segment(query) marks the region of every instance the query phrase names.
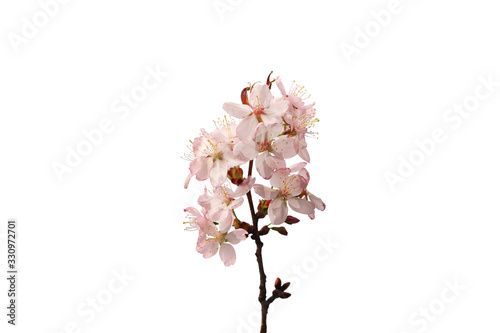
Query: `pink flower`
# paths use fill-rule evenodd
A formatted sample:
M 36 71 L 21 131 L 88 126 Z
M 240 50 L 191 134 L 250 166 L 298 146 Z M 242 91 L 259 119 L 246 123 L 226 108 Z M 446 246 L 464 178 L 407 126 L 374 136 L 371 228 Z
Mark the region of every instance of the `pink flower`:
M 288 94 L 287 94 L 281 79 L 279 75 L 276 79 L 276 84 L 281 93 L 284 100 L 288 100 L 290 102 L 290 106 L 297 108 L 301 108 L 305 105 L 304 100 L 309 98 L 308 95 L 305 99 L 303 98 L 307 91 L 305 90 L 303 86 L 300 86 L 294 83 Z
M 212 195 L 205 187 L 205 193 L 200 196 L 198 200 L 198 204 L 208 211 L 207 216 L 210 220 L 218 222 L 221 231 L 229 231 L 234 219 L 233 209 L 240 207 L 243 202 L 242 196 L 246 194 L 251 189 L 255 182 L 255 178 L 251 177 L 246 179 L 239 185 L 234 192 L 230 186 L 223 185 L 214 188 Z
M 237 124 L 233 118 L 231 117 L 224 116 L 223 119 L 219 119 L 216 121 L 214 121 L 216 128 L 210 135 L 219 142 L 224 142 L 228 144 L 232 148 L 237 143 L 241 141 L 236 134 L 236 130 Z
M 247 231 L 243 229 L 236 229 L 229 233 L 220 231 L 214 223 L 207 223 L 200 226 L 202 231 L 201 231 L 197 246 L 198 252 L 202 254 L 204 258 L 209 258 L 215 255 L 219 250 L 219 255 L 225 266 L 230 266 L 234 264 L 236 260 L 236 253 L 233 246 L 246 239 Z
M 315 209 L 317 209 L 321 211 L 325 211 L 326 206 L 322 200 L 307 190 L 304 190 L 300 196 L 304 198 L 313 204 Z M 306 183 L 306 187 L 308 185 L 310 178 L 308 171 L 304 168 L 305 164 L 306 163 L 302 164 L 299 163 L 295 165 L 295 170 L 298 170 L 298 174 L 303 178 Z M 307 215 L 312 219 L 316 218 L 315 217 L 315 211 L 313 210 L 312 212 Z
M 220 186 L 226 181 L 228 168 L 241 164 L 243 161 L 236 159 L 232 149 L 231 143 L 226 140 L 227 139 L 218 129 L 211 133 L 209 133 L 202 129 L 202 136 L 196 138 L 192 143 L 192 151 L 191 155 L 187 156 L 191 161 L 189 168 L 190 172 L 184 184 L 186 189 L 192 176 L 196 176 L 196 179 L 201 181 L 210 178 L 211 186 Z
M 190 231 L 196 231 L 194 230 L 200 231 L 201 229 L 199 228 L 198 221 L 202 224 L 210 220 L 206 217 L 206 210 L 202 208 L 202 213 L 199 212 L 199 211 L 192 207 L 187 207 L 189 208 L 184 209 L 184 212 L 188 213 L 186 217 L 187 221 L 183 222 L 183 224 L 188 224 L 188 226 L 184 229 Z
M 279 168 L 284 168 L 285 164 L 284 160 L 297 155 L 299 147 L 294 139 L 282 134 L 284 125 L 280 124 L 266 125 L 261 123 L 257 126 L 253 142 L 247 144 L 241 141 L 234 146 L 234 152 L 239 159 L 244 159 L 251 160 L 256 158 L 256 168 L 260 175 L 265 179 L 269 179 L 274 171 Z
M 307 214 L 311 214 L 314 210 L 314 205 L 308 201 L 298 196 L 305 190 L 307 183 L 305 179 L 301 175 L 297 174 L 291 175 L 292 169 L 288 168 L 283 168 L 275 171 L 270 179 L 270 182 L 273 188 L 271 188 L 258 184 L 254 186 L 255 192 L 265 200 L 272 200 L 269 206 L 268 212 L 272 224 L 282 224 L 288 215 L 288 206 L 296 212 Z
M 266 84 L 254 84 L 251 89 L 248 104 L 240 104 L 229 102 L 223 104 L 223 109 L 229 114 L 241 120 L 236 129 L 236 134 L 243 142 L 247 143 L 251 142 L 258 124 L 261 123 L 268 125 L 274 124 L 280 122 L 283 115 L 288 109 L 289 105 L 288 101 L 282 100 L 275 100 L 272 95 L 269 88 Z
M 289 138 L 291 138 L 296 141 L 295 144 L 298 148 L 298 155 L 304 160 L 308 162 L 311 161 L 307 149 L 307 144 L 305 138 L 306 135 L 313 136 L 318 134 L 309 130 L 319 121 L 316 117 L 315 103 L 306 105 L 304 101 L 308 99 L 310 95 L 306 96 L 307 92 L 302 85 L 300 86 L 294 83 L 288 94 L 285 89 L 280 77 L 277 76 L 276 83 L 282 95 L 282 99 L 290 102 L 290 107 L 284 115 L 284 119 L 286 123 L 284 133 Z
M 233 232 L 222 231 L 207 217 L 205 208 L 202 208 L 202 213 L 192 207 L 184 209 L 188 214 L 188 222 L 183 222 L 190 225 L 186 230 L 198 230 L 199 234 L 196 249 L 199 253 L 203 254 L 203 258 L 209 258 L 216 254 L 219 250 L 220 257 L 226 266 L 234 265 L 236 258 L 236 254 L 234 248 L 231 244 L 235 245 L 246 239 L 247 233 L 244 229 L 238 229 L 231 231 Z

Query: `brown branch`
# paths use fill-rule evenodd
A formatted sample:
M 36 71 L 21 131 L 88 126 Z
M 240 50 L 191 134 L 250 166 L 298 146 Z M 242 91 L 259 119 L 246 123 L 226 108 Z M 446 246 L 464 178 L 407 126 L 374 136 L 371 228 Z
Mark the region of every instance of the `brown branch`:
M 259 287 L 260 291 L 258 300 L 261 304 L 261 312 L 262 316 L 261 325 L 261 333 L 267 333 L 267 316 L 269 305 L 270 304 L 266 299 L 266 277 L 264 269 L 262 253 L 263 244 L 260 238 L 258 226 L 258 221 L 259 219 L 256 215 L 252 197 L 251 190 L 247 193 L 247 197 L 249 204 L 252 218 L 253 226 L 253 234 L 257 249 L 255 254 L 257 259 L 259 269 L 260 279 L 260 283 Z M 252 175 L 253 160 L 249 161 L 248 178 Z
M 263 259 L 262 254 L 263 242 L 261 241 L 261 237 L 258 226 L 258 221 L 260 217 L 255 212 L 251 190 L 247 194 L 247 198 L 249 203 L 253 226 L 251 230 L 252 237 L 255 241 L 256 245 L 256 256 L 258 264 L 260 277 L 260 283 L 259 287 L 260 291 L 258 299 L 261 305 L 261 316 L 262 316 L 260 333 L 267 333 L 267 315 L 270 304 L 279 298 L 286 298 L 290 297 L 290 294 L 284 291 L 289 287 L 290 283 L 281 284 L 281 280 L 278 278 L 275 284 L 275 289 L 270 297 L 266 299 L 267 295 L 266 286 L 266 275 L 264 269 Z M 252 175 L 253 160 L 249 161 L 248 178 Z

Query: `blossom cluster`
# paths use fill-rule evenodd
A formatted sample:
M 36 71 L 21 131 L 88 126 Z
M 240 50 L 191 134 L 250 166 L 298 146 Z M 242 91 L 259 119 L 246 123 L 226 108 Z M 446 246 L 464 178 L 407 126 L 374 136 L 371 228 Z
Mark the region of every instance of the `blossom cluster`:
M 196 230 L 199 234 L 196 249 L 205 258 L 210 258 L 218 252 L 223 263 L 227 266 L 234 264 L 236 255 L 233 245 L 245 240 L 249 234 L 256 232 L 249 224 L 240 221 L 235 214 L 235 209 L 243 204 L 245 196 L 251 196 L 252 190 L 261 197 L 258 209 L 259 218 L 269 216 L 270 224 L 265 226 L 266 234 L 271 228 L 281 232 L 284 228 L 272 226 L 284 223 L 295 223 L 299 220 L 288 215 L 289 208 L 296 212 L 308 215 L 313 220 L 315 216 L 315 210 L 325 210 L 325 205 L 321 199 L 307 190 L 310 178 L 305 166 L 311 161 L 307 148 L 306 138 L 316 134 L 310 130 L 317 123 L 315 104 L 306 102 L 307 98 L 305 88 L 294 83 L 290 91 L 286 91 L 280 77 L 270 81 L 270 74 L 266 83 L 256 83 L 243 89 L 241 96 L 241 103 L 228 102 L 223 104 L 223 108 L 228 114 L 218 121 L 211 133 L 201 128 L 201 135 L 190 142 L 190 154 L 185 156 L 190 160 L 189 173 L 184 185 L 186 189 L 194 176 L 197 181 L 210 181 L 211 189 L 205 187 L 205 191 L 198 199 L 201 210 L 192 207 L 186 208 L 188 230 Z M 254 164 L 259 177 L 270 182 L 270 187 L 256 183 L 256 178 L 250 175 L 244 176 L 242 166 L 248 162 L 250 171 Z M 274 82 L 282 96 L 274 97 L 270 91 Z M 287 167 L 287 160 L 296 157 L 301 158 L 300 162 Z

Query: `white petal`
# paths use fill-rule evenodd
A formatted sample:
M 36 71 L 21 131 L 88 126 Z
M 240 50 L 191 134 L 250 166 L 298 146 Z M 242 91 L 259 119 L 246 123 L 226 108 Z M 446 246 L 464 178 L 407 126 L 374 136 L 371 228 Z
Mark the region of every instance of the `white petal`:
M 197 217 L 201 217 L 201 214 L 193 207 L 189 207 L 185 209 L 184 210 L 184 211 L 189 213 Z
M 268 158 L 270 155 L 267 151 L 259 155 L 255 161 L 255 165 L 258 172 L 264 179 L 269 179 L 272 175 L 275 169 L 275 164 L 273 159 L 272 158 Z
M 233 246 L 229 244 L 225 243 L 221 244 L 220 252 L 219 252 L 221 260 L 222 260 L 225 266 L 230 266 L 234 264 L 236 260 L 236 253 Z
M 270 203 L 268 210 L 269 216 L 272 224 L 278 225 L 283 223 L 285 221 L 288 214 L 288 207 L 286 203 L 283 199 L 279 198 L 274 200 Z
M 228 242 L 234 245 L 235 245 L 242 241 L 246 239 L 247 231 L 243 229 L 237 229 L 227 234 L 226 239 Z
M 275 171 L 270 179 L 271 186 L 281 189 L 283 189 L 285 185 L 288 181 L 290 177 L 290 169 L 286 168 L 282 168 Z
M 298 154 L 304 161 L 309 162 L 310 162 L 310 156 L 309 154 L 306 146 L 302 146 L 299 150 Z
M 279 192 L 268 187 L 258 184 L 257 184 L 253 186 L 253 187 L 256 193 L 264 199 L 266 200 L 270 200 L 275 199 L 278 193 Z
M 244 195 L 249 191 L 250 191 L 254 184 L 256 179 L 253 177 L 248 177 L 250 178 L 246 178 L 237 188 L 233 193 L 232 195 L 235 199 Z
M 253 140 L 256 128 L 258 125 L 258 121 L 254 114 L 243 119 L 238 125 L 236 129 L 237 136 L 245 143 L 249 143 Z
M 210 171 L 210 179 L 212 186 L 216 187 L 221 185 L 226 181 L 227 177 L 227 166 L 225 162 L 225 161 L 217 159 L 213 164 L 213 165 Z
M 196 179 L 200 181 L 205 180 L 209 178 L 210 171 L 212 167 L 213 163 L 212 158 L 210 157 L 199 157 L 200 165 L 200 167 L 196 173 Z
M 252 111 L 251 107 L 247 105 L 229 102 L 223 104 L 223 108 L 227 113 L 236 118 L 242 119 L 243 118 L 249 115 Z
M 314 205 L 310 202 L 305 199 L 299 198 L 289 198 L 288 201 L 290 208 L 297 212 L 305 214 L 309 214 L 313 212 L 314 212 Z
M 307 166 L 307 163 L 305 162 L 300 162 L 295 164 L 291 166 L 290 165 L 290 169 L 292 173 L 297 172 L 301 170 L 306 166 Z
M 223 210 L 221 215 L 218 221 L 217 221 L 219 224 L 220 232 L 223 233 L 227 232 L 231 228 L 233 221 L 233 214 L 231 210 Z
M 325 210 L 326 206 L 322 200 L 318 197 L 309 192 L 308 195 L 308 196 L 310 200 L 313 204 L 315 207 L 317 209 L 321 211 Z
M 250 93 L 249 100 L 250 104 L 255 108 L 259 107 L 264 108 L 268 107 L 271 100 L 273 98 L 271 92 L 269 88 L 266 84 L 255 84 L 252 89 Z
M 296 140 L 292 138 L 289 138 L 285 135 L 278 137 L 273 143 L 273 151 L 283 156 L 283 158 L 287 159 L 297 155 L 298 151 L 298 147 L 296 144 Z
M 259 151 L 257 146 L 255 144 L 249 143 L 245 143 L 241 141 L 240 141 L 234 146 L 233 151 L 236 157 L 244 162 L 254 159 L 258 155 Z
M 231 201 L 231 202 L 227 207 L 232 210 L 233 209 L 235 209 L 239 207 L 243 204 L 244 200 L 242 197 L 240 197 Z M 246 194 L 245 192 L 244 194 Z
M 185 180 L 184 184 L 184 188 L 187 189 L 191 178 L 193 177 L 193 174 L 190 173 Z
M 282 95 L 284 96 L 288 95 L 286 93 L 286 91 L 283 84 L 281 79 L 279 75 L 277 78 L 276 76 L 276 84 Z
M 288 109 L 290 105 L 288 101 L 284 100 L 278 100 L 280 101 L 275 101 L 271 102 L 270 106 L 264 112 L 266 115 L 274 117 L 279 119 Z
M 218 243 L 210 239 L 205 241 L 200 244 L 198 244 L 198 248 L 199 252 L 204 255 L 202 256 L 205 258 L 209 258 L 213 256 L 217 253 L 219 248 L 219 244 Z

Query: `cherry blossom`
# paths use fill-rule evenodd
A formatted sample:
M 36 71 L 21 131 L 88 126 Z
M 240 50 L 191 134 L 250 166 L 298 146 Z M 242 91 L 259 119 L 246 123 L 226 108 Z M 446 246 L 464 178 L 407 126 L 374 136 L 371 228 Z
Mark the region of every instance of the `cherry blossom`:
M 233 191 L 229 185 L 218 186 L 213 189 L 213 193 L 210 193 L 205 187 L 205 193 L 199 197 L 198 202 L 199 205 L 206 209 L 208 218 L 219 223 L 221 231 L 226 231 L 230 229 L 234 219 L 233 210 L 241 206 L 244 201 L 242 197 L 251 189 L 255 182 L 255 178 L 251 177 L 246 179 Z
M 245 143 L 250 143 L 255 133 L 255 131 L 260 122 L 266 125 L 274 124 L 280 121 L 282 116 L 288 109 L 289 105 L 288 101 L 274 99 L 271 93 L 268 85 L 262 84 L 254 84 L 250 90 L 250 96 L 247 104 L 240 104 L 229 102 L 223 104 L 223 109 L 232 116 L 241 120 L 236 129 L 237 136 Z
M 242 229 L 237 229 L 230 232 L 223 232 L 213 223 L 202 223 L 200 226 L 201 231 L 197 246 L 198 252 L 202 254 L 204 258 L 209 258 L 215 255 L 219 250 L 219 255 L 225 266 L 230 266 L 234 264 L 236 260 L 236 253 L 233 246 L 246 239 L 247 231 Z
M 202 135 L 194 139 L 192 143 L 192 153 L 188 158 L 192 159 L 189 167 L 190 172 L 184 184 L 185 189 L 188 185 L 190 180 L 194 175 L 198 181 L 210 179 L 212 186 L 220 186 L 226 181 L 228 168 L 241 164 L 243 162 L 237 159 L 232 150 L 231 143 L 228 137 L 224 136 L 219 128 L 210 134 L 202 129 Z
M 267 297 L 266 278 L 262 256 L 263 238 L 272 231 L 284 236 L 289 235 L 287 227 L 274 225 L 288 224 L 293 225 L 301 221 L 297 217 L 289 215 L 289 211 L 305 214 L 311 219 L 315 218 L 316 210 L 325 211 L 325 203 L 309 191 L 310 175 L 306 168 L 310 160 L 307 138 L 317 135 L 310 130 L 317 124 L 315 103 L 306 102 L 309 96 L 304 87 L 293 83 L 287 93 L 281 78 L 272 79 L 270 73 L 265 84 L 255 83 L 244 88 L 241 93 L 241 104 L 229 102 L 223 104 L 222 109 L 228 114 L 214 122 L 215 128 L 210 132 L 201 128 L 201 134 L 189 143 L 190 153 L 184 156 L 189 162 L 189 173 L 183 185 L 186 189 L 193 177 L 199 181 L 206 181 L 204 193 L 198 197 L 197 204 L 202 208 L 187 207 L 186 230 L 199 232 L 195 249 L 205 258 L 211 258 L 218 253 L 225 267 L 236 263 L 235 245 L 248 238 L 255 241 L 260 280 L 259 289 L 259 301 L 262 307 L 261 333 L 267 332 L 266 319 L 270 303 L 279 298 L 286 299 L 292 295 L 285 291 L 290 285 L 277 278 L 271 297 Z M 274 81 L 282 96 L 274 97 L 271 91 Z M 246 216 L 239 211 L 246 200 L 250 209 Z M 287 162 L 299 158 L 304 161 L 287 166 Z M 253 194 L 258 194 L 262 199 L 254 203 Z M 269 219 L 264 225 L 259 226 L 259 221 Z M 254 167 L 258 174 L 252 174 Z M 244 221 L 250 215 L 251 221 Z M 255 184 L 263 180 L 265 184 Z
M 266 125 L 262 123 L 257 126 L 253 142 L 249 144 L 241 142 L 235 145 L 234 150 L 235 154 L 240 158 L 245 158 L 249 160 L 256 159 L 256 168 L 260 175 L 265 179 L 269 179 L 273 171 L 277 169 L 285 166 L 285 159 L 297 155 L 299 146 L 296 145 L 294 140 L 282 135 L 284 125 L 280 124 Z
M 272 200 L 269 206 L 269 216 L 272 224 L 282 224 L 288 215 L 288 206 L 295 211 L 300 213 L 311 214 L 314 210 L 314 205 L 302 198 L 298 197 L 305 189 L 307 185 L 307 183 L 303 177 L 297 174 L 291 174 L 291 168 L 283 168 L 275 171 L 270 179 L 270 182 L 273 188 L 271 188 L 258 184 L 254 185 L 254 189 L 256 193 L 266 200 Z

